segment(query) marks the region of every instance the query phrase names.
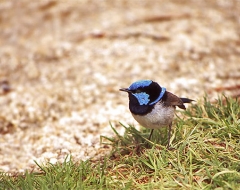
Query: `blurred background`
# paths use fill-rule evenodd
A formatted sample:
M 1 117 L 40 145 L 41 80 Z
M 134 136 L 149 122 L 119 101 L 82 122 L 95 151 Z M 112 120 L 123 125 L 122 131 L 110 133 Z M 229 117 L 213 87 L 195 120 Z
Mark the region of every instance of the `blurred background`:
M 211 0 L 207 1 L 193 0 L 130 0 L 57 0 L 53 1 L 45 0 L 34 1 L 28 0 L 0 0 L 0 6 L 0 145 L 0 170 L 11 172 L 22 171 L 36 168 L 34 160 L 40 163 L 49 162 L 54 163 L 65 160 L 66 155 L 71 154 L 74 160 L 87 159 L 91 157 L 97 158 L 107 151 L 108 147 L 100 147 L 99 135 L 106 135 L 111 137 L 113 133 L 109 125 L 110 120 L 120 132 L 124 132 L 117 122 L 120 122 L 138 125 L 133 119 L 128 109 L 128 98 L 125 93 L 118 92 L 118 88 L 127 87 L 133 82 L 140 79 L 151 79 L 157 82 L 171 92 L 182 97 L 188 97 L 200 103 L 206 93 L 213 102 L 222 93 L 232 97 L 240 97 L 240 0 Z

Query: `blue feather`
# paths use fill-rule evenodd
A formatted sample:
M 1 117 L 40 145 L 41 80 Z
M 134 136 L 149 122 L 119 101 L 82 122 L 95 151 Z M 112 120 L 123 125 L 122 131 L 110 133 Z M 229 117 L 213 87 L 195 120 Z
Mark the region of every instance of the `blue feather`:
M 153 81 L 151 80 L 141 80 L 137 81 L 132 84 L 131 85 L 129 88 L 129 90 L 135 90 L 141 87 L 145 87 L 150 85 Z
M 162 98 L 166 91 L 166 89 L 167 88 L 161 87 L 162 90 L 158 98 L 154 101 L 149 104 L 152 105 L 156 103 Z
M 147 105 L 149 103 L 150 99 L 149 100 L 150 95 L 146 94 L 148 93 L 142 92 L 141 93 L 137 93 L 133 94 L 137 99 L 140 105 Z

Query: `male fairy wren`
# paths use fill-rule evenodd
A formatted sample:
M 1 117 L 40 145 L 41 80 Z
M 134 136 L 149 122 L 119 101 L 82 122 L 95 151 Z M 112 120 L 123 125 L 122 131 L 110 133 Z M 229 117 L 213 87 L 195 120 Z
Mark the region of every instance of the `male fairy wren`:
M 129 88 L 121 88 L 120 91 L 124 91 L 128 93 L 129 97 L 129 108 L 134 118 L 138 123 L 144 127 L 152 129 L 148 139 L 150 140 L 154 129 L 158 129 L 165 126 L 169 126 L 168 133 L 168 143 L 167 147 L 169 148 L 172 122 L 173 120 L 176 107 L 177 106 L 182 109 L 186 109 L 183 103 L 189 103 L 194 100 L 186 98 L 181 98 L 167 91 L 166 92 L 166 88 L 160 86 L 158 83 L 151 80 L 140 80 L 131 84 Z

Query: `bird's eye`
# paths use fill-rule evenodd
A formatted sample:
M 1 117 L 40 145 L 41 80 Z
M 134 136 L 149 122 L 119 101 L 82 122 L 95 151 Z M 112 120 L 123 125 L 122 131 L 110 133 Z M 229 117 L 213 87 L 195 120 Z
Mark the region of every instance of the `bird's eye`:
M 142 90 L 138 89 L 134 92 L 137 93 L 141 93 L 141 91 Z

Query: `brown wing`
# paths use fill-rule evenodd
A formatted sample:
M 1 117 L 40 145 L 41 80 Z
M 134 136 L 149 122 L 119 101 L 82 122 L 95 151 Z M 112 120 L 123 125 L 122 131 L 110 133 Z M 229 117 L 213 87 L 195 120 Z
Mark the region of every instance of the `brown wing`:
M 167 91 L 166 92 L 163 97 L 162 100 L 163 100 L 165 105 L 168 106 L 177 106 L 182 109 L 186 109 L 186 107 L 184 105 L 182 100 L 177 96 Z

